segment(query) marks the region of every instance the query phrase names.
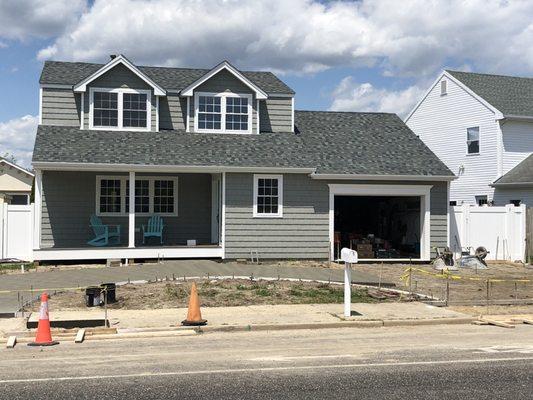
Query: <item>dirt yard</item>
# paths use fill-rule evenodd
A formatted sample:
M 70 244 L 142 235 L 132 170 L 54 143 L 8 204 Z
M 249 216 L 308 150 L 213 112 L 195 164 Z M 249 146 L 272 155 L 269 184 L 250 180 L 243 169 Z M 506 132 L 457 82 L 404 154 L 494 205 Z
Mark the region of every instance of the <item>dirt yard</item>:
M 451 274 L 463 278 L 459 280 L 449 278 L 450 290 L 449 299 L 451 305 L 455 302 L 478 301 L 486 301 L 487 293 L 487 280 L 504 280 L 508 281 L 526 279 L 532 281 L 527 283 L 501 282 L 491 282 L 489 295 L 491 300 L 504 300 L 515 299 L 522 300 L 533 299 L 533 269 L 517 264 L 495 264 L 489 263 L 488 269 L 475 271 L 471 269 L 463 269 L 451 272 Z M 418 271 L 412 271 L 412 288 L 414 292 L 420 293 L 444 300 L 446 296 L 446 284 L 447 280 L 445 275 L 439 277 L 422 273 Z M 400 280 L 409 265 L 401 264 L 358 264 L 354 269 L 373 274 L 377 276 L 381 273 L 383 278 L 394 282 L 398 289 L 408 290 L 407 280 Z M 420 269 L 433 274 L 438 274 L 431 265 L 413 265 L 413 268 Z
M 220 280 L 202 280 L 197 282 L 201 305 L 205 307 L 241 306 L 254 305 L 301 304 L 343 303 L 343 285 L 280 281 Z M 175 281 L 139 284 L 129 284 L 117 287 L 117 303 L 108 305 L 110 309 L 152 309 L 182 307 L 187 307 L 191 282 Z M 56 294 L 50 297 L 50 308 L 54 310 L 60 310 L 85 309 L 84 292 L 80 290 Z M 374 303 L 379 301 L 369 295 L 368 290 L 364 288 L 355 288 L 352 292 L 352 302 Z M 399 298 L 391 297 L 380 301 L 393 301 Z M 38 305 L 34 304 L 33 310 L 37 311 Z

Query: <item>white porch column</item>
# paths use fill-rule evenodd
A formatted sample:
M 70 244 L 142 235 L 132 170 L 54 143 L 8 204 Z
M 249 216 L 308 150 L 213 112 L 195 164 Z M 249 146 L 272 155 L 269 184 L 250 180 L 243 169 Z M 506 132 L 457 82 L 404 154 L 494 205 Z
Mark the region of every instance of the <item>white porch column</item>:
M 41 236 L 41 221 L 42 199 L 42 170 L 35 170 L 35 179 L 34 186 L 35 184 L 34 193 L 34 220 L 33 227 L 34 225 L 33 242 L 33 249 L 40 250 Z
M 128 226 L 129 230 L 129 234 L 128 247 L 133 249 L 135 246 L 135 172 L 129 172 L 129 222 Z

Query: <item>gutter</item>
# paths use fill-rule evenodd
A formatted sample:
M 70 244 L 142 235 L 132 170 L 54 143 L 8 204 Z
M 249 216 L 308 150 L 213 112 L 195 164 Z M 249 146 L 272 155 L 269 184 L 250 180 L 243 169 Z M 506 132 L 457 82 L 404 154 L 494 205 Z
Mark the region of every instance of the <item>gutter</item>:
M 443 176 L 437 175 L 433 176 L 423 175 L 387 175 L 365 174 L 323 174 L 311 173 L 310 178 L 317 180 L 365 180 L 388 181 L 452 181 L 458 178 L 455 176 Z
M 295 168 L 273 167 L 239 167 L 217 166 L 200 165 L 196 166 L 192 165 L 153 165 L 131 164 L 84 163 L 45 162 L 36 161 L 32 163 L 34 168 L 42 170 L 71 171 L 89 170 L 94 171 L 134 172 L 198 172 L 211 173 L 232 172 L 279 173 L 291 173 L 312 174 L 316 168 Z
M 533 182 L 522 182 L 502 183 L 497 183 L 495 182 L 488 185 L 491 187 L 514 187 L 529 186 L 533 186 Z

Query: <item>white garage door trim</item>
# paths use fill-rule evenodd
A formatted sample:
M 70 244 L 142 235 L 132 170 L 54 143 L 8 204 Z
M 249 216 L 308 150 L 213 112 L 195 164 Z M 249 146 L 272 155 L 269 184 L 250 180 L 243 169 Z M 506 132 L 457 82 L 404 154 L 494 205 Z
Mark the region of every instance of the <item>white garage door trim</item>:
M 433 185 L 389 185 L 383 184 L 379 185 L 365 184 L 329 184 L 329 229 L 330 253 L 332 260 L 334 256 L 334 200 L 335 196 L 389 196 L 393 197 L 404 196 L 419 196 L 421 199 L 420 215 L 421 225 L 421 239 L 420 258 L 412 261 L 429 261 L 431 256 L 430 241 L 430 191 Z M 387 261 L 406 261 L 409 259 L 387 259 Z M 361 259 L 361 261 L 370 261 L 378 259 Z

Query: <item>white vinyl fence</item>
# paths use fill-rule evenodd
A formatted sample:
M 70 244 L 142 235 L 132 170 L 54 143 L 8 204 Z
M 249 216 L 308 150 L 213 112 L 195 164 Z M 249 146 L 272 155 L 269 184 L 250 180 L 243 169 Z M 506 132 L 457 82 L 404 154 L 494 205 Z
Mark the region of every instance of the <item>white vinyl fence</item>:
M 27 261 L 33 260 L 33 204 L 29 205 L 16 205 L 0 204 L 0 259 L 17 259 Z
M 473 253 L 478 246 L 483 246 L 490 252 L 486 259 L 491 260 L 525 261 L 526 241 L 526 208 L 524 204 L 518 207 L 511 205 L 494 207 L 467 205 L 450 207 L 450 248 L 458 256 L 461 251 L 471 247 Z

